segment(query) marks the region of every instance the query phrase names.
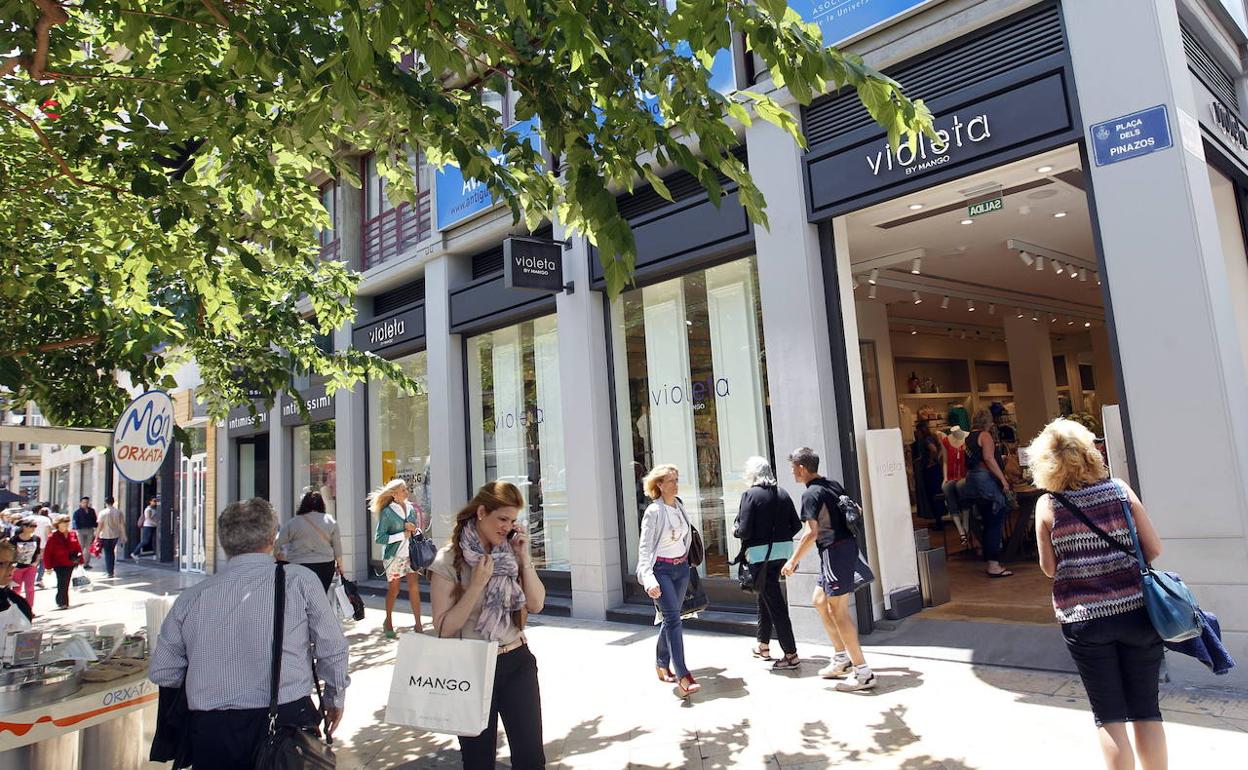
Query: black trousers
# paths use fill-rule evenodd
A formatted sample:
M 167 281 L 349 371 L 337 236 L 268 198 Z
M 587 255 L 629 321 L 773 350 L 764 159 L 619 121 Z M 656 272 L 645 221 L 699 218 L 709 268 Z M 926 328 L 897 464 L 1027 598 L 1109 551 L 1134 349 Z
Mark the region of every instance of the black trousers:
M 194 770 L 237 770 L 251 767 L 257 748 L 268 732 L 267 708 L 209 711 L 190 711 L 191 752 Z M 278 706 L 278 724 L 314 727 L 319 721 L 319 716 L 311 696 Z
M 787 656 L 796 653 L 796 644 L 788 607 L 781 590 L 781 579 L 780 572 L 785 561 L 772 559 L 767 565 L 758 590 L 757 599 L 758 620 L 757 625 L 757 641 L 761 644 L 768 644 L 774 633 L 779 640 L 782 649 Z
M 56 604 L 58 608 L 63 607 L 67 607 L 69 603 L 69 593 L 72 575 L 75 567 L 71 566 L 67 567 L 54 567 L 57 582 L 56 593 Z
M 1129 612 L 1086 621 L 1063 624 L 1062 630 L 1065 641 L 1082 679 L 1098 726 L 1113 723 L 1145 721 L 1160 721 L 1162 717 L 1159 706 L 1159 676 L 1164 653 L 1163 643 L 1153 626 L 1145 609 L 1141 608 Z
M 501 717 L 511 751 L 510 767 L 516 770 L 542 770 L 545 766 L 540 696 L 537 663 L 526 644 L 517 649 L 498 656 L 490 716 L 486 729 L 477 737 L 459 737 L 464 770 L 493 770 L 496 765 L 497 743 L 497 723 Z
M 328 591 L 333 578 L 336 573 L 336 562 L 330 560 L 329 562 L 309 563 L 304 563 L 300 565 L 312 570 L 320 580 L 325 591 Z

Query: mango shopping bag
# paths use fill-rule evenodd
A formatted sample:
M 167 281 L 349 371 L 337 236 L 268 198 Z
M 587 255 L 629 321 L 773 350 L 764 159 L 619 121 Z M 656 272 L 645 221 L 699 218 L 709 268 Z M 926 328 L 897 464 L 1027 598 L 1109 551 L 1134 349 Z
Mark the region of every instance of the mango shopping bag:
M 478 736 L 487 726 L 493 688 L 498 642 L 461 639 L 443 639 L 406 632 L 400 636 L 385 719 L 387 723 L 407 726 L 428 732 L 465 736 Z

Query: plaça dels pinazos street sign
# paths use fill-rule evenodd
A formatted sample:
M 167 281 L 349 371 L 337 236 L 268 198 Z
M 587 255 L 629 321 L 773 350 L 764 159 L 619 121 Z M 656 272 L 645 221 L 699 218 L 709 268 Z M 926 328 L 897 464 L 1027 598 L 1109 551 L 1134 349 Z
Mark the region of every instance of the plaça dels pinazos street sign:
M 174 421 L 174 405 L 168 394 L 158 389 L 144 393 L 132 401 L 122 413 L 114 432 L 111 446 L 116 470 L 130 482 L 140 483 L 149 480 L 157 473 L 164 461 L 171 444 Z

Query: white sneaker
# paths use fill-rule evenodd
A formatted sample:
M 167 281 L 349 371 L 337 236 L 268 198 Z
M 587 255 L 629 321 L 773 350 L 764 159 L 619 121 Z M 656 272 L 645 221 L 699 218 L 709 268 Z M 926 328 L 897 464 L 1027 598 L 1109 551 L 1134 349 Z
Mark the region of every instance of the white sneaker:
M 819 670 L 819 674 L 822 678 L 829 679 L 844 679 L 853 671 L 854 667 L 851 661 L 847 660 L 840 662 L 834 659 L 829 665 Z
M 864 676 L 855 670 L 853 676 L 836 686 L 837 690 L 843 692 L 852 692 L 873 689 L 876 685 L 878 677 L 873 672 L 869 672 Z

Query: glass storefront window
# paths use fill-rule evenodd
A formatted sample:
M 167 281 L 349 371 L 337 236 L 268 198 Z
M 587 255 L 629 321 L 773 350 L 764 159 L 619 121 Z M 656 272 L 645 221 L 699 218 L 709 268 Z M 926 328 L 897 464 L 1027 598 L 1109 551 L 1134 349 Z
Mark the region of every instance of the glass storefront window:
M 56 468 L 52 471 L 51 498 L 50 502 L 54 505 L 58 507 L 61 513 L 71 513 L 67 507 L 69 492 L 69 468 L 66 466 Z
M 565 458 L 561 404 L 556 317 L 549 316 L 468 339 L 469 414 L 473 487 L 491 480 L 504 480 L 518 485 L 527 503 L 520 516 L 531 534 L 534 563 L 539 569 L 570 570 Z
M 641 516 L 649 502 L 642 488 L 642 478 L 655 464 L 675 464 L 681 471 L 681 499 L 706 543 L 706 558 L 700 571 L 707 576 L 726 577 L 740 542 L 731 534 L 741 495 L 746 490 L 742 466 L 750 455 L 772 456 L 765 355 L 755 257 L 751 257 L 627 292 L 612 305 L 614 359 L 625 534 L 628 552 L 627 573 L 635 567 Z
M 407 375 L 422 385 L 420 392 L 412 396 L 388 381 L 374 381 L 370 383 L 368 412 L 371 424 L 369 440 L 370 460 L 370 484 L 376 488 L 395 478 L 404 478 L 411 493 L 411 499 L 427 513 L 431 510 L 431 488 L 429 426 L 427 383 L 427 354 L 423 351 L 395 360 Z M 380 567 L 384 546 L 373 543 L 378 517 L 369 510 L 368 514 L 370 561 Z M 434 533 L 439 542 L 449 533 Z
M 294 476 L 293 480 L 294 506 L 298 505 L 304 494 L 314 491 L 320 492 L 325 502 L 327 514 L 336 515 L 336 444 L 335 421 L 331 419 L 309 425 L 293 427 Z M 286 515 L 294 515 L 293 509 Z

